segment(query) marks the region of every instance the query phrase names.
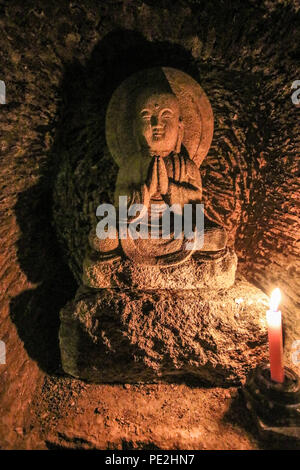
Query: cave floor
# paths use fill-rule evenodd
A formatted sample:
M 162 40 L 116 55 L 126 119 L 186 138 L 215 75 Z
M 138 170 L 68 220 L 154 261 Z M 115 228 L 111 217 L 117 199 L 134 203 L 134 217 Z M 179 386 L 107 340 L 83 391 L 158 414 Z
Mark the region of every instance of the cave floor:
M 23 430 L 22 442 L 25 448 L 38 449 L 114 449 L 119 450 L 142 449 L 232 450 L 253 450 L 265 448 L 256 438 L 257 433 L 237 388 L 201 388 L 192 384 L 110 385 L 92 385 L 72 378 L 59 376 L 46 376 L 41 392 L 36 395 L 32 403 L 27 430 Z

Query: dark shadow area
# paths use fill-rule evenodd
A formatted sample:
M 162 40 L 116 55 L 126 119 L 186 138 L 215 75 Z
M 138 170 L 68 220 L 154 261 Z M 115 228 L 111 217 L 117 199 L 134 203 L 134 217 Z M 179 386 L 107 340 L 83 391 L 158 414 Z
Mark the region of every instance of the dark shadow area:
M 222 419 L 226 423 L 230 423 L 234 426 L 238 425 L 240 428 L 245 430 L 248 434 L 252 436 L 252 439 L 256 441 L 259 449 L 262 450 L 299 450 L 299 443 L 295 442 L 295 440 L 285 438 L 279 439 L 273 438 L 264 438 L 260 435 L 255 422 L 250 412 L 247 408 L 243 395 L 240 389 L 238 394 L 232 400 L 229 409 Z
M 72 438 L 74 439 L 68 441 L 61 444 L 54 443 L 46 440 L 46 445 L 48 450 L 58 451 L 73 450 L 100 450 L 95 448 L 92 443 L 82 439 L 76 438 Z M 131 440 L 122 439 L 122 445 L 121 450 L 129 451 L 132 450 L 160 450 L 160 447 L 157 447 L 155 444 L 146 442 L 134 442 Z M 118 441 L 117 440 L 115 444 L 111 443 L 112 446 L 111 449 L 120 450 Z
M 15 209 L 17 220 L 22 232 L 21 237 L 18 242 L 18 257 L 20 265 L 30 281 L 39 285 L 34 289 L 25 291 L 11 301 L 10 309 L 12 320 L 15 324 L 29 356 L 37 362 L 43 371 L 50 373 L 59 371 L 60 356 L 58 340 L 59 318 L 59 309 L 75 295 L 76 285 L 74 278 L 66 264 L 62 259 L 55 232 L 51 224 L 51 210 L 52 202 L 51 179 L 47 178 L 41 178 L 40 184 L 20 194 Z
M 95 98 L 99 97 L 107 99 L 107 103 L 116 87 L 125 79 L 134 73 L 146 68 L 161 66 L 174 67 L 182 70 L 189 74 L 196 80 L 200 74 L 192 56 L 186 49 L 179 45 L 172 44 L 168 42 L 148 42 L 141 33 L 125 30 L 117 30 L 108 34 L 94 49 L 88 64 L 85 70 L 88 78 L 94 86 L 93 91 Z M 101 78 L 101 84 L 97 81 Z
M 233 425 L 237 425 L 241 428 L 245 430 L 248 434 L 253 436 L 253 439 L 257 441 L 258 436 L 256 430 L 255 425 L 249 412 L 246 406 L 246 404 L 241 392 L 240 392 L 234 397 L 233 397 L 228 410 L 226 414 L 224 415 L 223 420 L 226 423 L 230 423 Z

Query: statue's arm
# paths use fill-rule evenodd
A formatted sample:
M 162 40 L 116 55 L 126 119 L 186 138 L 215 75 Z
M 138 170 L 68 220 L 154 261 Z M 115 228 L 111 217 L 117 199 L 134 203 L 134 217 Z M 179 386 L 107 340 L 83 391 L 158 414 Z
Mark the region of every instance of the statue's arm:
M 198 168 L 193 161 L 189 159 L 181 167 L 179 175 L 175 174 L 175 178 L 170 178 L 169 181 L 168 194 L 169 204 L 180 204 L 182 205 L 193 202 L 200 202 L 202 197 L 202 186 L 200 173 Z M 176 175 L 178 179 L 175 179 Z
M 147 185 L 145 184 L 132 184 L 124 188 L 120 187 L 119 196 L 126 196 L 127 198 L 126 211 L 127 209 L 127 219 L 129 223 L 135 221 L 136 219 L 141 217 L 148 208 L 150 199 L 149 192 Z M 137 211 L 135 205 L 141 205 L 144 207 L 144 211 Z M 120 199 L 117 201 L 120 202 Z

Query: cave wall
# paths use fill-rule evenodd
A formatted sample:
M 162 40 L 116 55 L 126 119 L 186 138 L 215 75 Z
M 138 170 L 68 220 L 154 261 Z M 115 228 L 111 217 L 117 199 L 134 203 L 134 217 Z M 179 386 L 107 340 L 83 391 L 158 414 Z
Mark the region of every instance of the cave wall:
M 81 2 L 27 1 L 0 1 L 0 27 L 2 42 L 0 53 L 0 78 L 7 83 L 7 105 L 0 105 L 1 251 L 0 265 L 1 293 L 0 337 L 7 345 L 7 365 L 0 365 L 0 403 L 3 422 L 0 445 L 7 446 L 22 439 L 23 430 L 28 426 L 32 394 L 38 393 L 45 373 L 59 373 L 59 353 L 57 339 L 59 309 L 74 295 L 81 268 L 86 239 L 97 205 L 112 200 L 117 168 L 106 148 L 104 126 L 106 106 L 113 90 L 126 77 L 140 68 L 157 65 L 166 65 L 180 68 L 198 80 L 210 99 L 215 116 L 215 130 L 211 149 L 201 167 L 204 190 L 204 203 L 208 214 L 226 226 L 239 257 L 240 267 L 246 277 L 269 293 L 276 284 L 283 292 L 282 307 L 286 329 L 287 359 L 292 340 L 300 339 L 299 260 L 299 109 L 291 103 L 291 83 L 300 78 L 299 61 L 299 10 L 296 1 L 160 1 L 107 1 L 86 0 Z

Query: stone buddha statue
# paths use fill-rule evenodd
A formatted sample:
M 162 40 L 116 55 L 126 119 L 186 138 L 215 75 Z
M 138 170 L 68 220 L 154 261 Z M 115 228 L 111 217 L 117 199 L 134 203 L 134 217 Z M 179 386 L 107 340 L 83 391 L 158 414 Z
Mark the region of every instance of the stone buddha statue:
M 140 264 L 170 266 L 182 263 L 194 255 L 222 252 L 226 247 L 227 238 L 225 230 L 202 215 L 200 231 L 196 223 L 196 206 L 201 203 L 202 187 L 199 169 L 182 144 L 185 130 L 185 125 L 177 96 L 170 90 L 165 90 L 160 87 L 147 87 L 137 95 L 133 106 L 132 132 L 136 145 L 134 156 L 128 159 L 120 169 L 115 192 L 115 205 L 118 206 L 120 196 L 127 196 L 128 220 L 127 232 L 121 238 L 118 231 L 114 239 L 106 238 L 99 239 L 93 229 L 90 236 L 90 246 L 99 253 L 99 258 L 103 261 L 111 261 L 122 256 Z M 176 230 L 173 220 L 184 219 L 185 205 L 189 205 L 190 224 L 188 233 Z M 169 210 L 170 229 L 167 234 L 163 232 L 163 218 Z M 136 229 L 138 224 L 140 234 L 137 238 L 131 236 L 133 225 Z M 131 209 L 138 205 L 140 209 L 136 214 Z M 119 225 L 123 221 L 119 219 Z
M 223 377 L 232 378 L 232 348 L 228 358 L 224 352 L 230 339 L 229 332 L 233 330 L 232 337 L 249 339 L 238 327 L 234 316 L 237 292 L 244 298 L 250 287 L 230 290 L 235 281 L 237 258 L 233 248 L 227 245 L 227 237 L 224 229 L 203 215 L 202 186 L 199 167 L 210 147 L 213 130 L 213 116 L 209 101 L 198 83 L 182 71 L 162 67 L 138 72 L 123 82 L 115 91 L 110 101 L 106 116 L 106 140 L 109 151 L 119 167 L 115 190 L 115 203 L 98 206 L 96 215 L 102 218 L 90 232 L 89 245 L 84 258 L 82 280 L 75 297 L 61 312 L 60 345 L 63 370 L 73 376 L 92 382 L 145 383 L 193 374 L 214 383 L 222 383 Z M 235 368 L 240 375 L 240 346 L 234 358 Z M 107 220 L 107 237 L 105 230 Z

